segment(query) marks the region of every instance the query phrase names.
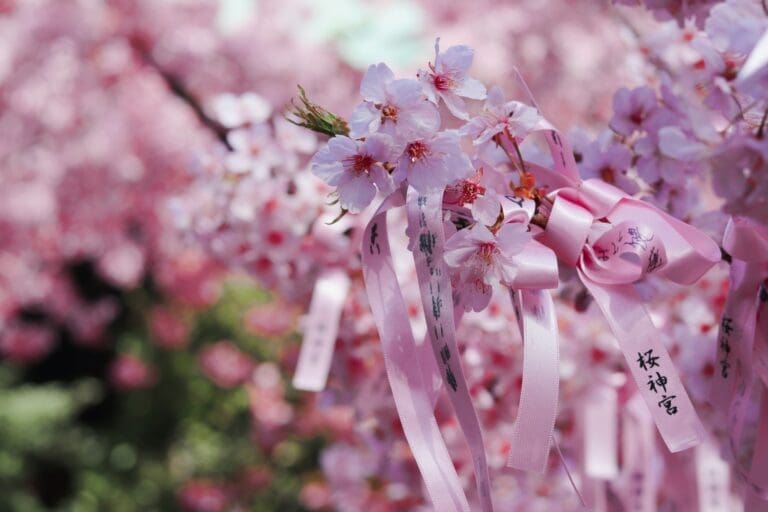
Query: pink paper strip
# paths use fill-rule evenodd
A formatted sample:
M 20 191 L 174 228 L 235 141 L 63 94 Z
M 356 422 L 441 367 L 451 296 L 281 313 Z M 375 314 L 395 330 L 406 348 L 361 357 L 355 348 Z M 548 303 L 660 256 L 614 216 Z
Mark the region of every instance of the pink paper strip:
M 518 413 L 511 436 L 511 447 L 506 465 L 517 469 L 541 472 L 545 472 L 558 406 L 559 376 L 559 357 L 557 327 L 553 304 L 550 294 L 547 290 L 526 289 L 510 292 L 521 327 L 524 346 L 523 367 L 523 379 Z
M 304 326 L 304 336 L 295 374 L 293 380 L 293 386 L 297 389 L 309 391 L 320 391 L 325 388 L 331 364 L 343 306 L 350 286 L 350 281 L 346 273 L 339 269 L 330 269 L 322 273 L 317 280 Z
M 407 194 L 406 208 L 408 219 L 408 228 L 427 325 L 427 333 L 430 338 L 435 359 L 442 373 L 445 386 L 472 455 L 477 486 L 482 510 L 488 512 L 493 510 L 490 481 L 482 433 L 460 362 L 461 354 L 456 340 L 453 313 L 454 302 L 449 272 L 443 258 L 445 239 L 442 214 L 442 189 L 423 194 L 410 187 Z
M 730 471 L 728 463 L 719 456 L 718 451 L 711 441 L 707 441 L 696 448 L 695 460 L 698 497 L 698 510 L 702 512 L 727 512 L 731 511 L 730 502 Z
M 701 443 L 703 428 L 669 355 L 638 294 L 633 285 L 612 285 L 595 283 L 579 270 L 582 281 L 593 296 L 615 335 L 632 375 L 662 437 L 671 452 L 677 452 Z
M 585 473 L 592 478 L 604 480 L 611 480 L 618 476 L 618 399 L 616 390 L 612 387 L 603 385 L 590 392 L 583 407 L 584 463 Z
M 757 315 L 759 279 L 749 267 L 753 265 L 739 260 L 732 260 L 730 272 L 730 288 L 720 323 L 717 341 L 717 354 L 716 358 L 717 370 L 713 379 L 710 402 L 716 411 L 725 414 L 731 409 L 738 387 L 743 386 L 745 381 L 751 378 L 745 373 L 750 373 Z
M 425 380 L 428 370 L 421 368 L 415 355 L 417 348 L 408 320 L 407 308 L 397 280 L 390 251 L 386 219 L 386 214 L 389 209 L 403 204 L 403 194 L 398 190 L 384 202 L 366 228 L 363 239 L 362 256 L 364 279 L 372 312 L 380 335 L 387 374 L 402 427 L 424 481 L 427 491 L 435 510 L 454 512 L 466 512 L 470 510 L 468 502 L 434 416 L 429 391 L 433 383 Z
M 624 483 L 623 499 L 627 511 L 636 512 L 656 512 L 657 490 L 656 471 L 654 467 L 655 445 L 655 433 L 653 423 L 648 410 L 637 393 L 630 399 L 625 408 L 622 424 L 622 453 L 623 457 L 622 472 L 622 479 Z

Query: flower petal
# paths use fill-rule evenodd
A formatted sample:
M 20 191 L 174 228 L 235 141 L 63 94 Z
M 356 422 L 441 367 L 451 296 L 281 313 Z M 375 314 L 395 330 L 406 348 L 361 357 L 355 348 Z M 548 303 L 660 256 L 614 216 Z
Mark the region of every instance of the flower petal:
M 394 74 L 385 63 L 380 63 L 375 65 L 371 65 L 366 72 L 362 80 L 360 88 L 360 94 L 365 100 L 377 103 L 384 103 L 386 96 L 385 87 L 387 83 L 394 79 Z

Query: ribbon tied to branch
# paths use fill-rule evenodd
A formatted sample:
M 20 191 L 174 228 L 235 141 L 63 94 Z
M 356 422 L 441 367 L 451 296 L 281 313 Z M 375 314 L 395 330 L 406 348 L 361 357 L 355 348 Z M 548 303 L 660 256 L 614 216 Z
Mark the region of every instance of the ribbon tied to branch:
M 581 181 L 565 174 L 554 175 L 551 171 L 544 170 L 542 178 L 556 184 L 557 189 L 550 194 L 553 201 L 545 229 L 537 239 L 553 249 L 563 263 L 576 267 L 579 277 L 596 301 L 618 341 L 632 375 L 662 437 L 670 450 L 675 452 L 697 445 L 701 440 L 702 426 L 669 356 L 634 284 L 647 276 L 654 275 L 679 284 L 691 284 L 722 258 L 719 247 L 705 234 L 649 204 L 631 197 L 615 187 L 598 180 Z

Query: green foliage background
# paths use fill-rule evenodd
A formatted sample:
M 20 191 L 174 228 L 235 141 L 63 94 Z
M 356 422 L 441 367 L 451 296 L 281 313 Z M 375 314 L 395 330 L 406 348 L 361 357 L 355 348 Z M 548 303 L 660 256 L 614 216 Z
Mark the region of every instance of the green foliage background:
M 303 480 L 318 477 L 317 458 L 324 441 L 321 437 L 302 438 L 289 429 L 282 431 L 276 443 L 260 449 L 258 441 L 259 429 L 251 417 L 247 393 L 241 388 L 223 390 L 203 376 L 197 365 L 197 353 L 204 344 L 228 338 L 258 361 L 276 360 L 283 345 L 299 342 L 295 335 L 283 340 L 267 340 L 252 336 L 243 329 L 243 311 L 256 303 L 268 301 L 269 297 L 246 282 L 228 282 L 218 304 L 206 311 L 194 314 L 190 345 L 180 351 L 167 351 L 151 343 L 145 321 L 147 310 L 161 299 L 150 286 L 119 296 L 124 311 L 110 329 L 106 349 L 86 349 L 63 342 L 63 347 L 37 366 L 22 368 L 0 362 L 0 511 L 39 512 L 54 510 L 78 512 L 111 511 L 115 512 L 180 510 L 175 494 L 180 486 L 193 478 L 232 485 L 246 467 L 269 471 L 272 477 L 267 486 L 239 496 L 240 510 L 267 511 L 302 511 L 298 498 Z M 106 380 L 106 368 L 116 354 L 125 352 L 139 356 L 157 369 L 158 382 L 149 389 L 125 392 L 113 391 Z M 73 359 L 80 362 L 94 357 L 99 363 L 95 371 L 93 365 L 83 364 L 84 371 L 56 368 Z M 288 401 L 297 405 L 300 397 L 287 383 Z

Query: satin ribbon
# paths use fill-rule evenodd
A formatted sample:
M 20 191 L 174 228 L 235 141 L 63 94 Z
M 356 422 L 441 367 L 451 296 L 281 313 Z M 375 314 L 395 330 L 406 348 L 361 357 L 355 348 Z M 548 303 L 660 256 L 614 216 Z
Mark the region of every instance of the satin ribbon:
M 443 259 L 445 240 L 443 225 L 443 190 L 437 189 L 422 194 L 409 187 L 406 203 L 409 233 L 427 327 L 427 334 L 448 395 L 471 452 L 480 502 L 483 512 L 491 512 L 493 508 L 489 474 L 481 427 L 475 411 L 460 361 L 461 356 L 456 339 L 455 324 L 453 316 L 454 298 L 448 267 Z
M 387 210 L 403 205 L 403 191 L 397 191 L 382 204 L 364 232 L 362 249 L 364 278 L 375 321 L 382 341 L 387 373 L 403 428 L 436 510 L 465 510 L 467 501 L 435 421 L 433 410 L 440 387 L 433 384 L 437 375 L 446 389 L 471 451 L 482 510 L 492 511 L 491 488 L 481 429 L 462 370 L 455 332 L 463 312 L 458 291 L 452 290 L 447 267 L 443 260 L 444 236 L 442 216 L 442 191 L 419 195 L 412 188 L 408 193 L 407 209 L 412 248 L 427 322 L 427 332 L 423 344 L 414 342 L 401 292 L 392 265 L 386 225 Z M 512 292 L 524 340 L 524 374 L 519 411 L 513 430 L 513 446 L 510 452 L 510 465 L 523 469 L 544 471 L 556 416 L 559 380 L 557 338 L 557 329 L 551 297 L 539 288 L 555 288 L 558 283 L 557 261 L 553 251 L 532 240 L 515 258 L 519 268 L 512 282 L 506 284 L 516 290 Z M 508 211 L 507 220 L 524 221 L 517 212 Z
M 346 273 L 340 269 L 330 269 L 321 273 L 315 285 L 308 313 L 303 326 L 304 336 L 292 385 L 297 389 L 309 391 L 320 391 L 325 388 L 332 360 L 334 346 L 337 338 L 342 310 L 350 285 L 350 280 Z
M 559 362 L 558 329 L 553 301 L 548 290 L 559 285 L 557 258 L 552 250 L 535 241 L 531 241 L 515 258 L 518 270 L 511 282 L 505 283 L 510 289 L 510 296 L 516 315 L 523 345 L 523 361 L 522 382 L 518 410 L 511 436 L 507 466 L 517 469 L 542 473 L 546 470 L 558 407 L 559 381 Z M 505 221 L 529 223 L 535 210 L 534 201 L 507 196 L 502 203 Z
M 718 371 L 713 382 L 712 403 L 716 411 L 727 412 L 727 423 L 730 445 L 735 461 L 734 470 L 748 485 L 748 502 L 757 510 L 758 502 L 768 499 L 768 395 L 768 320 L 767 295 L 765 291 L 765 283 L 768 278 L 768 228 L 746 218 L 735 217 L 730 219 L 723 237 L 723 247 L 731 256 L 730 287 L 719 329 L 717 357 Z M 749 414 L 760 394 L 756 441 L 748 470 L 740 457 L 740 447 L 749 422 Z
M 648 275 L 654 274 L 680 284 L 691 284 L 722 258 L 718 246 L 703 233 L 648 204 L 630 197 L 619 189 L 599 180 L 580 180 L 573 155 L 565 140 L 555 129 L 546 135 L 553 161 L 553 170 L 528 164 L 540 184 L 556 190 L 549 196 L 554 200 L 545 230 L 537 239 L 554 250 L 561 261 L 577 268 L 580 279 L 593 296 L 618 340 L 623 354 L 658 429 L 670 451 L 675 452 L 697 445 L 701 441 L 703 428 L 668 354 L 633 284 Z M 535 100 L 521 74 L 516 75 L 535 106 Z
M 466 512 L 470 510 L 468 502 L 433 413 L 435 393 L 431 376 L 432 370 L 424 364 L 424 344 L 416 345 L 408 319 L 407 309 L 395 272 L 390 249 L 386 218 L 388 210 L 404 205 L 404 193 L 400 189 L 388 197 L 378 209 L 364 231 L 362 251 L 362 262 L 365 285 L 374 319 L 381 339 L 386 371 L 401 424 L 435 510 L 454 512 Z
M 648 204 L 627 195 L 622 191 L 599 180 L 578 181 L 566 176 L 553 177 L 551 173 L 543 176 L 544 180 L 557 180 L 568 185 L 553 192 L 550 196 L 554 201 L 546 228 L 537 239 L 554 250 L 562 262 L 576 267 L 580 278 L 599 306 L 618 341 L 634 379 L 668 448 L 674 453 L 700 443 L 703 428 L 674 367 L 670 357 L 633 284 L 646 276 L 653 274 L 680 284 L 691 284 L 721 258 L 718 246 L 703 233 Z
M 517 416 L 511 435 L 511 443 L 506 466 L 518 469 L 543 473 L 546 468 L 557 412 L 559 385 L 559 358 L 557 326 L 553 302 L 550 293 L 544 289 L 518 289 L 510 292 L 517 315 L 524 346 L 523 357 L 523 377 Z

